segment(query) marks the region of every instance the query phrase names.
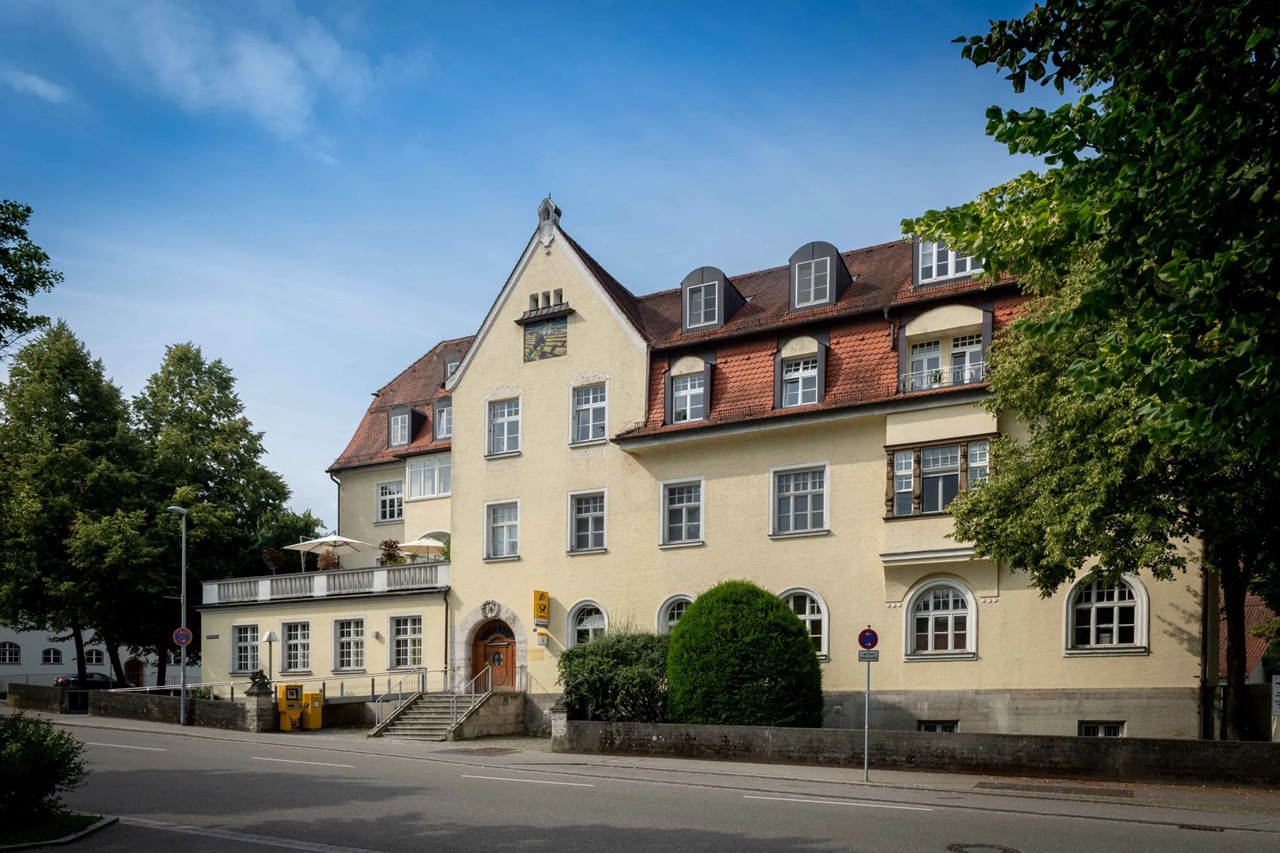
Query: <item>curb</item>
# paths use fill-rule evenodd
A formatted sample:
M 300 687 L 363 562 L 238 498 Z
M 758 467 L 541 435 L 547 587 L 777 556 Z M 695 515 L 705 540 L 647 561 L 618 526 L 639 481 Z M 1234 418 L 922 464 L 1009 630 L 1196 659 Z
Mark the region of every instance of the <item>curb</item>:
M 120 817 L 112 816 L 104 816 L 98 822 L 78 832 L 55 839 L 0 846 L 0 851 L 16 851 L 66 845 L 74 842 L 92 833 L 118 822 Z

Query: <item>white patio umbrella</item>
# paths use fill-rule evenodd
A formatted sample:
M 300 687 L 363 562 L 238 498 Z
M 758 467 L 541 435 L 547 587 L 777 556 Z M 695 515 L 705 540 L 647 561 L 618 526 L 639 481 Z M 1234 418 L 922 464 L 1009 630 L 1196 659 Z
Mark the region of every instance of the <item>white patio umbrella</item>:
M 337 535 L 331 535 L 284 546 L 284 549 L 306 552 L 326 552 L 335 556 L 373 550 L 378 550 L 379 546 Z
M 425 556 L 442 556 L 445 548 L 445 542 L 429 537 L 424 537 L 419 539 L 400 544 L 398 549 L 404 553 Z

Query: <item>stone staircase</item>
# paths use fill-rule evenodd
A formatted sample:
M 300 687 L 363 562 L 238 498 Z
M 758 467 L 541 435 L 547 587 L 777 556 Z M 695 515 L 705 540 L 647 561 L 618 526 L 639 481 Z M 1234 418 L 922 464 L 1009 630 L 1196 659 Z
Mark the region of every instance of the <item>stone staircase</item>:
M 452 694 L 442 693 L 422 694 L 405 708 L 378 735 L 404 739 L 439 741 L 447 741 L 451 723 L 451 710 Z M 467 708 L 467 701 L 465 697 L 460 697 L 460 712 Z

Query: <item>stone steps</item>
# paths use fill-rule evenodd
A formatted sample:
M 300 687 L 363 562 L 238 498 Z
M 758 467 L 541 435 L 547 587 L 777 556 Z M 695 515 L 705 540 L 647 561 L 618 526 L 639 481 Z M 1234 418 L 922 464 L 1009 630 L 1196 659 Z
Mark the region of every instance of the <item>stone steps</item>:
M 402 711 L 390 725 L 383 731 L 381 735 L 407 739 L 438 741 L 447 741 L 452 722 L 453 696 L 445 694 L 427 694 L 420 697 Z

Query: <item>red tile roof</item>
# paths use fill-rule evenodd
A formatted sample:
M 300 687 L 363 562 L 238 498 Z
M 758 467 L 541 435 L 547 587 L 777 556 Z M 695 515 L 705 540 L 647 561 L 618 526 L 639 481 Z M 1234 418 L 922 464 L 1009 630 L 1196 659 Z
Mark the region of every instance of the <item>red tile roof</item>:
M 1276 616 L 1256 594 L 1248 593 L 1245 602 L 1245 669 L 1246 677 L 1258 665 L 1267 649 L 1268 641 L 1252 635 L 1252 628 L 1268 622 Z M 1220 622 L 1219 653 L 1219 667 L 1220 679 L 1227 679 L 1226 649 L 1227 643 L 1227 622 L 1223 618 Z
M 474 335 L 441 342 L 378 391 L 346 448 L 327 470 L 333 471 L 394 461 L 408 456 L 447 450 L 451 445 L 450 440 L 434 441 L 433 404 L 439 398 L 447 395 L 443 388 L 446 361 L 455 356 L 460 359 L 474 341 Z M 408 405 L 421 415 L 420 426 L 407 447 L 388 448 L 387 443 L 388 428 L 387 416 L 391 408 L 401 404 Z

